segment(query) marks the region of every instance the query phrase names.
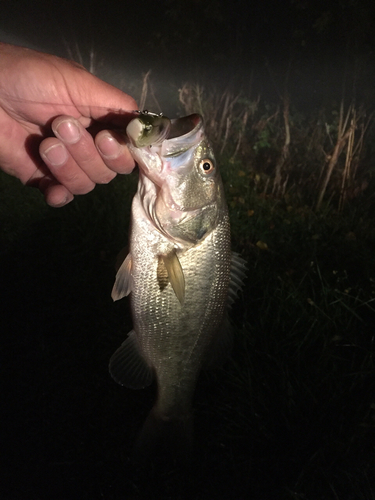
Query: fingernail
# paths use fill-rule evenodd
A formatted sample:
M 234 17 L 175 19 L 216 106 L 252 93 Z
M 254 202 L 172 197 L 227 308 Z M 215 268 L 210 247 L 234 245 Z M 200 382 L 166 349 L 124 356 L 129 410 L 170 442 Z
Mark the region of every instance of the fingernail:
M 102 134 L 97 140 L 96 144 L 97 148 L 103 157 L 110 159 L 116 159 L 120 155 L 121 149 L 120 145 L 117 141 L 112 135 L 108 134 Z
M 57 126 L 53 128 L 55 135 L 60 139 L 69 144 L 74 144 L 79 141 L 81 135 L 80 130 L 75 122 L 71 120 L 65 120 L 60 122 Z
M 48 160 L 49 163 L 54 166 L 59 166 L 65 163 L 68 157 L 67 151 L 63 145 L 61 144 L 56 144 L 47 149 L 42 153 L 42 157 Z
M 68 196 L 65 196 L 57 202 L 56 202 L 51 206 L 58 208 L 65 206 L 68 202 Z

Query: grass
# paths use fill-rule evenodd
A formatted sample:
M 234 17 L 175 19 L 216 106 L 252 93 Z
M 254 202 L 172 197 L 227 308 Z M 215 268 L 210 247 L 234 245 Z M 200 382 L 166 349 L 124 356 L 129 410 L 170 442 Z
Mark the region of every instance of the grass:
M 245 294 L 249 301 L 243 314 L 231 367 L 226 367 L 227 378 L 225 390 L 219 400 L 222 406 L 220 412 L 225 418 L 222 433 L 227 436 L 226 448 L 236 441 L 238 450 L 243 449 L 243 460 L 253 477 L 257 469 L 264 482 L 261 488 L 253 493 L 255 498 L 344 498 L 373 498 L 375 493 L 370 471 L 374 464 L 374 337 L 373 332 L 375 299 L 373 254 L 374 236 L 371 223 L 357 207 L 348 207 L 343 215 L 330 210 L 318 215 L 308 208 L 290 205 L 288 199 L 265 198 L 249 191 L 252 181 L 235 182 L 234 170 L 227 174 L 231 180 L 228 196 L 232 211 L 233 228 L 251 263 Z M 270 481 L 280 487 L 279 493 L 263 490 Z M 252 480 L 248 486 L 250 493 L 254 486 Z M 267 245 L 257 246 L 259 240 Z
M 108 186 L 99 186 L 91 193 L 58 210 L 47 207 L 39 193 L 0 173 L 0 226 L 2 350 L 1 377 L 3 384 L 3 480 L 0 486 L 1 496 L 6 499 L 85 499 L 192 498 L 196 499 L 241 498 L 288 500 L 342 499 L 367 500 L 375 498 L 373 478 L 375 425 L 375 350 L 373 329 L 375 318 L 375 233 L 371 217 L 371 200 L 357 199 L 346 205 L 340 214 L 327 202 L 318 213 L 291 189 L 277 198 L 264 189 L 265 177 L 248 167 L 240 155 L 234 158 L 224 151 L 221 166 L 232 221 L 233 247 L 247 259 L 249 269 L 245 287 L 232 312 L 235 334 L 234 352 L 222 369 L 202 374 L 195 397 L 196 464 L 191 471 L 150 469 L 146 471 L 132 465 L 129 458 L 133 441 L 153 402 L 154 390 L 132 391 L 117 386 L 108 375 L 108 359 L 132 327 L 126 300 L 113 304 L 110 298 L 116 254 L 127 243 L 130 204 L 136 185 L 136 175 L 119 177 Z

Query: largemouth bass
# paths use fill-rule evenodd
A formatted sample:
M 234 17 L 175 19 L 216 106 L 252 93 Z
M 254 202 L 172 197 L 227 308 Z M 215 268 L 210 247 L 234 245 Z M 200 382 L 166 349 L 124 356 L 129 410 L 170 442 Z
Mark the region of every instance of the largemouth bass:
M 201 116 L 197 114 L 174 120 L 144 112 L 130 122 L 127 128 L 130 150 L 139 167 L 138 189 L 132 203 L 130 251 L 118 271 L 111 298 L 117 300 L 130 293 L 134 328 L 110 360 L 110 373 L 118 383 L 132 389 L 144 388 L 157 378 L 157 399 L 138 440 L 138 449 L 144 455 L 167 442 L 176 448 L 190 445 L 192 399 L 201 368 L 212 365 L 224 358 L 230 345 L 231 339 L 227 318 L 227 309 L 240 287 L 245 268 L 243 260 L 230 251 L 230 223 L 221 179 L 212 149 L 205 135 Z

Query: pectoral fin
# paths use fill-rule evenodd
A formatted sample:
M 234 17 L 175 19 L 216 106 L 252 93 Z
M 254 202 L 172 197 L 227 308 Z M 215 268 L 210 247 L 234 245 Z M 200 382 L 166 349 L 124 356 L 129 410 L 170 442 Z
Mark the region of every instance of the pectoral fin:
M 166 255 L 161 256 L 168 274 L 168 277 L 172 287 L 180 303 L 182 304 L 184 300 L 185 292 L 185 281 L 183 271 L 177 255 L 175 251 L 174 251 Z
M 132 267 L 131 254 L 129 253 L 122 264 L 118 270 L 115 281 L 112 291 L 111 296 L 113 301 L 117 301 L 130 293 L 132 289 L 132 280 L 131 269 Z
M 133 329 L 128 335 L 128 337 L 112 356 L 109 363 L 109 370 L 112 377 L 115 381 L 121 385 L 131 389 L 141 389 L 150 385 L 153 379 L 153 373 L 152 368 L 143 356 L 136 333 Z

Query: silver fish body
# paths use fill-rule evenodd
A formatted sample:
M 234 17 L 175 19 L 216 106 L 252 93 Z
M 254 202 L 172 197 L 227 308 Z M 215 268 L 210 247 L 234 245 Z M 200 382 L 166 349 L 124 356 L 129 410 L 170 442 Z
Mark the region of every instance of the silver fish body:
M 112 294 L 114 301 L 130 293 L 134 328 L 127 339 L 111 358 L 110 371 L 116 382 L 131 388 L 147 387 L 156 376 L 158 392 L 157 400 L 149 418 L 147 434 L 160 432 L 161 423 L 180 422 L 179 432 L 185 432 L 190 425 L 191 404 L 194 391 L 201 368 L 224 356 L 230 342 L 226 313 L 228 304 L 241 285 L 244 264 L 237 256 L 233 260 L 230 245 L 230 225 L 223 187 L 212 150 L 204 134 L 202 119 L 198 114 L 166 123 L 169 135 L 159 141 L 157 131 L 153 137 L 153 143 L 143 147 L 138 139 L 142 126 L 142 115 L 129 124 L 127 131 L 130 141 L 129 147 L 140 168 L 138 190 L 133 200 L 130 245 L 130 252 L 118 272 Z

